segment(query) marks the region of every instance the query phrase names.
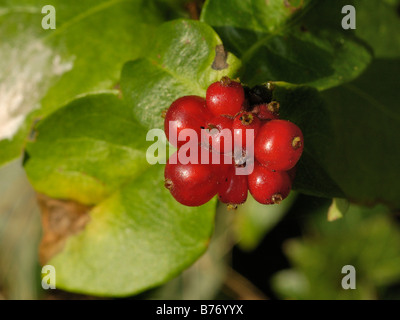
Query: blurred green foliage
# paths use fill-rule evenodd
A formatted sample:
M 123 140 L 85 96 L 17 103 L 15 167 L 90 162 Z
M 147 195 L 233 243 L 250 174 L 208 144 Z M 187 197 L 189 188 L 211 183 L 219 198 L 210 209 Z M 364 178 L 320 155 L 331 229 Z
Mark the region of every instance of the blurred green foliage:
M 303 238 L 286 240 L 283 249 L 293 268 L 279 272 L 272 277 L 272 285 L 279 297 L 285 299 L 400 299 L 400 290 L 394 291 L 396 285 L 400 284 L 400 233 L 398 216 L 391 214 L 385 206 L 376 206 L 372 208 L 351 205 L 343 218 L 332 222 L 327 222 L 325 216 L 327 208 L 323 207 L 313 212 L 307 220 Z M 342 280 L 346 273 L 342 274 L 342 267 L 346 265 L 353 265 L 356 271 L 356 289 L 343 289 L 341 285 Z

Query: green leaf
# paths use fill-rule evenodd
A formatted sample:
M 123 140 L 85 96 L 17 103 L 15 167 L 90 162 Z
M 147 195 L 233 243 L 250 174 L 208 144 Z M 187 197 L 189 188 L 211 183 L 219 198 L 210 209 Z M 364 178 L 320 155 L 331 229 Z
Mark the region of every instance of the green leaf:
M 348 84 L 319 93 L 314 89 L 304 86 L 296 86 L 278 82 L 271 82 L 273 99 L 280 103 L 281 118 L 294 122 L 302 129 L 305 139 L 305 150 L 299 162 L 294 187 L 297 191 L 317 196 L 346 198 L 355 202 L 366 204 L 384 203 L 394 208 L 400 208 L 400 201 L 398 195 L 400 191 L 400 170 L 398 164 L 400 157 L 399 148 L 394 147 L 396 141 L 400 141 L 399 125 L 398 94 L 399 90 L 396 78 L 400 70 L 400 62 L 396 60 L 375 60 L 362 76 Z
M 131 111 L 117 96 L 110 94 L 87 95 L 73 101 L 37 124 L 35 140 L 28 143 L 25 167 L 29 179 L 36 191 L 55 198 L 62 198 L 96 206 L 89 212 L 90 221 L 80 233 L 67 239 L 65 247 L 48 262 L 57 269 L 57 287 L 77 292 L 103 296 L 124 296 L 137 293 L 165 282 L 193 263 L 206 250 L 213 228 L 215 209 L 215 199 L 201 207 L 192 208 L 180 205 L 164 186 L 163 165 L 149 166 L 146 160 L 146 130 L 133 119 Z M 119 276 L 110 276 L 117 271 Z
M 220 0 L 208 0 L 204 5 L 201 16 L 201 21 L 207 22 L 218 32 L 227 48 L 227 49 L 240 56 L 249 50 L 249 46 L 263 40 L 268 34 L 278 33 L 285 26 L 286 22 L 302 11 L 303 8 L 308 6 L 311 1 L 289 1 L 273 0 L 269 1 L 253 0 L 247 0 L 243 1 L 235 0 L 231 1 L 227 7 L 226 1 Z
M 243 68 L 241 74 L 241 80 L 252 86 L 267 81 L 284 81 L 297 84 L 307 84 L 322 90 L 328 88 L 333 87 L 356 78 L 371 61 L 371 51 L 362 42 L 354 37 L 352 33 L 341 29 L 341 22 L 342 16 L 335 14 L 341 11 L 341 2 L 318 2 L 302 1 L 290 6 L 288 1 L 274 0 L 268 2 L 261 0 L 234 1 L 228 8 L 223 0 L 209 0 L 203 11 L 201 19 L 214 27 L 221 37 L 227 48 L 240 57 L 243 62 Z M 336 24 L 333 28 L 326 20 L 336 17 Z M 244 16 L 238 14 L 238 7 L 244 12 Z M 313 18 L 320 17 L 322 21 Z
M 128 104 L 132 106 L 134 115 L 140 122 L 148 128 L 160 128 L 164 125 L 160 114 L 164 109 L 168 108 L 172 102 L 180 96 L 189 95 L 197 95 L 205 97 L 206 88 L 213 82 L 219 80 L 223 76 L 234 76 L 239 64 L 238 58 L 227 52 L 225 58 L 221 47 L 222 43 L 218 36 L 207 24 L 192 20 L 181 20 L 170 21 L 162 25 L 157 32 L 157 36 L 150 52 L 143 58 L 126 63 L 122 71 L 121 82 L 122 92 Z
M 292 265 L 292 269 L 278 273 L 273 277 L 272 282 L 275 291 L 282 299 L 332 299 L 336 300 L 347 299 L 381 299 L 385 287 L 400 280 L 400 273 L 398 268 L 400 252 L 400 233 L 395 223 L 388 214 L 388 210 L 382 206 L 370 208 L 351 205 L 345 217 L 333 222 L 327 222 L 325 216 L 327 207 L 320 208 L 308 223 L 304 238 L 289 240 L 284 244 L 284 250 Z M 353 265 L 356 271 L 356 290 L 344 290 L 341 285 L 342 278 L 347 275 L 341 273 L 344 265 Z M 291 285 L 287 285 L 289 280 Z
M 250 41 L 238 36 L 245 34 L 246 30 L 257 39 L 261 39 L 264 33 L 271 33 L 278 30 L 298 11 L 309 5 L 310 0 L 302 1 L 275 1 L 277 0 L 263 1 L 254 0 L 246 1 L 238 1 L 234 0 L 227 5 L 225 1 L 221 0 L 207 0 L 202 11 L 201 19 L 208 22 L 230 40 L 229 45 L 235 45 L 235 41 L 231 38 L 236 36 L 235 40 L 244 41 Z M 246 49 L 237 45 L 237 51 L 242 52 Z M 237 33 L 235 35 L 235 28 Z
M 400 54 L 400 38 L 393 35 L 400 32 L 400 28 L 399 9 L 400 3 L 398 0 L 390 1 L 360 1 L 360 0 L 355 3 L 357 18 L 356 34 L 365 41 L 370 44 L 374 52 L 375 57 L 380 58 L 399 58 Z
M 341 31 L 341 21 L 347 15 L 341 13 L 341 8 L 346 5 L 350 5 L 354 6 L 356 13 L 356 30 L 346 30 L 344 34 L 353 34 L 361 39 L 370 46 L 376 58 L 394 58 L 399 57 L 400 49 L 400 42 L 399 37 L 394 37 L 393 34 L 398 33 L 400 29 L 400 21 L 398 13 L 399 0 L 373 0 L 369 1 L 357 0 L 338 0 L 334 1 L 317 1 L 315 8 L 303 18 L 307 20 L 309 25 L 317 27 L 324 25 L 336 30 Z
M 130 59 L 137 58 L 144 53 L 157 25 L 164 21 L 167 14 L 166 6 L 160 6 L 153 1 L 135 0 L 87 0 L 83 1 L 37 0 L 34 4 L 28 0 L 14 2 L 2 0 L 0 4 L 0 36 L 2 40 L 0 46 L 1 58 L 0 91 L 1 118 L 0 131 L 0 164 L 19 157 L 34 118 L 42 118 L 80 94 L 115 89 L 117 84 L 123 63 Z M 40 13 L 44 5 L 53 5 L 56 11 L 56 29 L 43 29 L 41 23 L 46 14 Z M 34 114 L 29 115 L 34 109 Z
M 27 159 L 25 165 L 25 169 L 36 191 L 54 198 L 72 199 L 85 204 L 93 204 L 97 203 L 115 191 L 120 185 L 136 176 L 149 166 L 146 160 L 146 130 L 133 119 L 129 110 L 117 96 L 111 94 L 87 95 L 73 101 L 37 124 L 34 135 L 37 137 L 26 145 Z
M 91 221 L 79 235 L 69 239 L 63 251 L 48 262 L 57 269 L 57 287 L 65 290 L 101 296 L 125 296 L 140 292 L 163 283 L 172 278 L 190 265 L 206 250 L 212 232 L 215 209 L 215 200 L 201 207 L 192 208 L 179 205 L 163 185 L 163 166 L 154 166 L 130 182 L 90 212 Z
M 396 145 L 400 138 L 400 115 L 398 107 L 399 93 L 399 88 L 397 79 L 400 72 L 400 60 L 375 60 L 367 71 L 358 79 L 348 84 L 324 92 L 323 96 L 329 116 L 332 122 L 332 128 L 334 135 L 322 164 L 326 171 L 339 186 L 349 199 L 367 204 L 371 204 L 383 202 L 395 208 L 400 208 L 400 168 L 399 164 L 400 150 Z

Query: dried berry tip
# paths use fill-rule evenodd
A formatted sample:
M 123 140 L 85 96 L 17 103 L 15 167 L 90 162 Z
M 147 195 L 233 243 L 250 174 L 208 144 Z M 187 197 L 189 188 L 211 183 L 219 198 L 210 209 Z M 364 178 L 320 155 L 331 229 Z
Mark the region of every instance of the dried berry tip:
M 280 106 L 279 102 L 275 101 L 270 102 L 267 106 L 268 110 L 272 113 L 277 114 L 279 112 Z
M 165 179 L 164 184 L 165 187 L 170 190 L 172 188 L 173 184 L 172 180 L 170 179 Z
M 302 142 L 300 137 L 295 137 L 292 141 L 292 147 L 295 149 L 297 149 L 301 147 L 302 146 Z
M 161 113 L 161 116 L 164 120 L 165 119 L 168 109 L 164 109 Z
M 223 86 L 228 86 L 230 85 L 232 81 L 229 77 L 225 76 L 221 78 L 220 83 Z
M 275 204 L 279 204 L 281 203 L 283 199 L 282 195 L 278 193 L 279 194 L 274 194 L 271 198 L 272 203 Z
M 253 115 L 251 114 L 243 114 L 240 118 L 241 123 L 244 125 L 250 125 L 253 121 Z
M 227 204 L 227 209 L 230 210 L 236 210 L 238 207 L 238 205 L 234 204 Z

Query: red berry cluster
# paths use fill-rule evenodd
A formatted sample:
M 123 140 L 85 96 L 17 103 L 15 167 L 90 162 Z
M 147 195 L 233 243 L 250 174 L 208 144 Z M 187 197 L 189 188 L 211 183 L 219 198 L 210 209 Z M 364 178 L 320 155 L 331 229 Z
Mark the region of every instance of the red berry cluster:
M 198 206 L 204 204 L 217 195 L 220 201 L 234 207 L 245 202 L 249 191 L 256 200 L 263 204 L 277 204 L 287 197 L 291 189 L 295 167 L 302 153 L 304 144 L 302 132 L 293 122 L 279 119 L 279 104 L 275 101 L 253 101 L 240 82 L 224 77 L 219 81 L 212 83 L 207 89 L 206 98 L 195 96 L 184 96 L 174 101 L 165 114 L 164 130 L 170 143 L 179 149 L 169 160 L 165 169 L 165 185 L 177 201 L 188 206 Z M 184 129 L 189 129 L 201 138 L 196 145 L 197 154 L 194 161 L 187 163 L 176 155 L 194 137 Z M 236 169 L 244 164 L 235 157 L 236 150 L 240 150 L 242 160 L 252 157 L 254 168 L 249 175 L 238 175 Z M 252 131 L 254 138 L 249 141 L 246 137 L 248 129 Z M 214 155 L 220 160 L 219 165 L 212 161 Z M 204 162 L 200 155 L 205 153 L 208 161 Z M 249 154 L 248 150 L 254 150 L 254 154 Z M 222 134 L 228 130 L 230 135 Z

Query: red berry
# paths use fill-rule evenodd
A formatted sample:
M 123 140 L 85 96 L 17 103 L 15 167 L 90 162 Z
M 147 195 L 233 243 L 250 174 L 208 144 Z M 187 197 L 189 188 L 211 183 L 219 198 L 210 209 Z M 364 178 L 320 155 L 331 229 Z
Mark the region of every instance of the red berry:
M 255 140 L 255 158 L 263 165 L 267 167 L 271 170 L 286 171 L 294 167 L 301 156 L 304 146 L 304 141 L 302 132 L 298 126 L 291 122 L 286 120 L 271 120 L 262 125 Z
M 254 130 L 253 135 L 254 139 L 257 135 L 261 124 L 261 121 L 253 114 L 249 112 L 241 112 L 234 118 L 232 126 L 233 135 L 235 144 L 243 149 L 246 149 L 246 131 L 250 130 Z M 254 147 L 254 140 L 251 142 Z
M 199 206 L 206 203 L 210 200 L 217 194 L 220 181 L 216 171 L 216 165 L 199 163 L 195 164 L 191 163 L 186 164 L 182 164 L 177 156 L 177 153 L 173 154 L 166 165 L 164 174 L 165 178 L 165 187 L 168 188 L 174 198 L 180 203 L 187 206 Z M 171 159 L 177 159 L 177 163 L 173 165 Z
M 291 188 L 291 181 L 289 176 L 286 171 L 273 171 L 267 168 L 262 166 L 258 163 L 255 163 L 254 169 L 252 173 L 248 176 L 248 184 L 249 190 L 255 200 L 262 204 L 278 204 L 289 195 Z
M 184 129 L 193 129 L 197 133 L 197 137 L 200 137 L 201 129 L 205 124 L 209 118 L 209 114 L 206 105 L 205 99 L 201 97 L 191 95 L 193 96 L 185 96 L 178 99 L 173 102 L 165 114 L 164 129 L 166 136 L 170 143 L 176 147 L 179 147 L 185 144 L 189 140 L 188 136 L 185 141 L 178 141 L 179 133 Z
M 223 77 L 220 81 L 212 83 L 208 88 L 206 94 L 206 100 L 208 109 L 216 116 L 221 115 L 225 115 L 234 116 L 240 111 L 245 100 L 245 96 L 243 87 L 240 83 L 232 80 L 227 77 Z
M 207 147 L 209 147 L 210 151 L 228 154 L 232 153 L 232 127 L 233 121 L 231 118 L 224 116 L 216 116 L 206 123 L 205 129 L 209 129 L 204 131 L 203 130 L 204 137 L 203 135 L 202 145 Z
M 219 188 L 218 196 L 220 201 L 227 204 L 233 206 L 244 203 L 246 201 L 248 193 L 248 180 L 246 175 L 236 175 L 235 171 L 236 169 L 234 165 L 232 165 L 227 173 L 223 179 Z

